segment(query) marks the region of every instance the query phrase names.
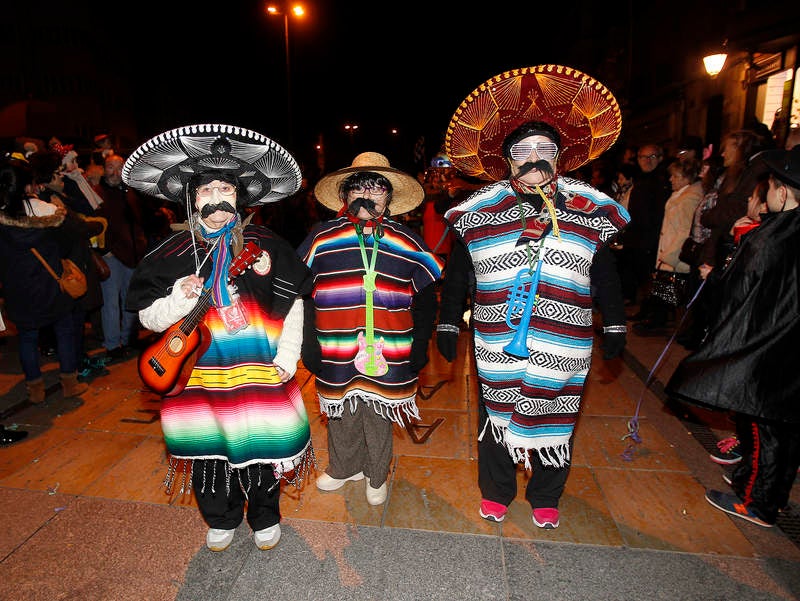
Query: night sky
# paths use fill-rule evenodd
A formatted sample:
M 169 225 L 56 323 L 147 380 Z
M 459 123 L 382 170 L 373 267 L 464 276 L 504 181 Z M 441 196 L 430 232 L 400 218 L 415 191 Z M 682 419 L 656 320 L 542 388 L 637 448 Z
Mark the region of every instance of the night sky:
M 306 1 L 307 15 L 301 22 L 290 17 L 291 133 L 288 126 L 283 17 L 267 17 L 263 0 L 228 0 L 209 7 L 199 3 L 141 0 L 129 4 L 124 19 L 113 24 L 115 52 L 100 59 L 121 61 L 122 76 L 132 85 L 139 127 L 145 137 L 188 123 L 215 122 L 238 124 L 258 131 L 286 146 L 303 160 L 309 160 L 320 134 L 329 151 L 329 170 L 345 166 L 356 152 L 373 149 L 391 155 L 394 160 L 411 162 L 414 141 L 425 135 L 428 156 L 441 146 L 449 119 L 462 100 L 486 79 L 508 69 L 551 62 L 581 67 L 569 61 L 576 43 L 568 43 L 570 29 L 590 19 L 596 24 L 614 18 L 614 5 L 628 6 L 628 2 L 607 3 L 600 15 L 587 13 L 588 2 L 574 2 L 569 6 L 545 7 L 514 2 L 493 2 L 489 14 L 474 12 L 463 2 L 420 2 Z M 112 16 L 97 12 L 93 17 L 101 30 Z M 346 122 L 360 125 L 352 139 L 343 130 Z

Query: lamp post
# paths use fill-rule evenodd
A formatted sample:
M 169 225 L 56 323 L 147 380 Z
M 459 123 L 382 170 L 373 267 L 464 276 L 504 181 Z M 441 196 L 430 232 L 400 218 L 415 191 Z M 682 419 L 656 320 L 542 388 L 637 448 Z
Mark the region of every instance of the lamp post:
M 345 131 L 348 133 L 351 147 L 354 145 L 354 135 L 359 127 L 357 124 L 345 124 L 344 127 Z
M 300 18 L 304 16 L 305 10 L 303 6 L 299 4 L 290 5 L 286 2 L 280 5 L 270 4 L 266 6 L 266 12 L 271 16 L 283 16 L 284 24 L 285 58 L 287 97 L 287 116 L 288 142 L 291 146 L 293 133 L 292 122 L 291 74 L 290 57 L 289 16 L 291 12 L 295 17 Z

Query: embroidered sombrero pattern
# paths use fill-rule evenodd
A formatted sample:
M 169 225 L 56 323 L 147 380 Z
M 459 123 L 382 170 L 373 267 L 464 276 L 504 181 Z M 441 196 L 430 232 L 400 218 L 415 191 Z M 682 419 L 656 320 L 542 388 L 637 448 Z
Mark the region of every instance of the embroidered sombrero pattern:
M 559 171 L 565 173 L 578 168 L 607 151 L 617 139 L 621 130 L 621 112 L 615 97 L 601 82 L 573 68 L 557 65 L 542 65 L 507 71 L 490 79 L 474 90 L 458 107 L 448 126 L 445 139 L 445 150 L 456 168 L 466 174 L 485 180 L 499 181 L 507 176 L 508 164 L 502 154 L 502 144 L 505 137 L 518 126 L 527 121 L 538 120 L 550 123 L 559 131 L 563 143 L 558 162 Z
M 125 183 L 149 195 L 177 202 L 185 201 L 185 186 L 194 175 L 216 170 L 236 175 L 244 187 L 238 201 L 245 205 L 274 202 L 296 193 L 301 184 L 301 172 L 297 163 L 288 151 L 272 140 L 258 133 L 241 127 L 217 124 L 202 124 L 181 127 L 158 135 L 144 143 L 132 153 L 123 166 L 122 177 Z

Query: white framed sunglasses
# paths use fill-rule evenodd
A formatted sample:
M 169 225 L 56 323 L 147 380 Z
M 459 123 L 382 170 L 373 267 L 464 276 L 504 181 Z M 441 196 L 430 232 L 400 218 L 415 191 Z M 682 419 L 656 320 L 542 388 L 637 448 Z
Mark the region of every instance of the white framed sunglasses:
M 516 161 L 521 161 L 526 159 L 534 150 L 540 159 L 547 160 L 553 159 L 558 154 L 558 147 L 553 141 L 536 142 L 532 142 L 528 140 L 523 140 L 511 146 L 510 151 L 511 158 Z

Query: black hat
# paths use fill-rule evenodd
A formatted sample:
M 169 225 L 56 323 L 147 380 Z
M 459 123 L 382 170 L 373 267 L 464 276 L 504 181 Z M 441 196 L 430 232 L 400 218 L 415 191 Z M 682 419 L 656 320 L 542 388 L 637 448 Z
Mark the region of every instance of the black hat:
M 186 187 L 195 176 L 207 173 L 222 173 L 235 176 L 238 181 L 238 203 L 244 206 L 278 201 L 297 192 L 301 184 L 301 173 L 297 163 L 287 150 L 263 135 L 237 126 L 214 124 L 202 124 L 181 127 L 158 135 L 143 144 L 132 153 L 123 166 L 122 179 L 128 185 L 149 195 L 181 203 L 186 200 Z
M 760 162 L 767 167 L 772 175 L 783 182 L 795 188 L 800 189 L 800 146 L 796 146 L 792 149 L 787 151 L 774 149 L 762 151 L 753 157 L 753 162 Z

